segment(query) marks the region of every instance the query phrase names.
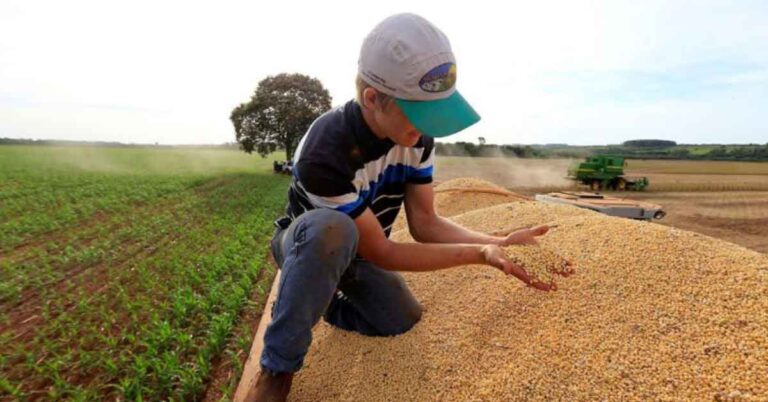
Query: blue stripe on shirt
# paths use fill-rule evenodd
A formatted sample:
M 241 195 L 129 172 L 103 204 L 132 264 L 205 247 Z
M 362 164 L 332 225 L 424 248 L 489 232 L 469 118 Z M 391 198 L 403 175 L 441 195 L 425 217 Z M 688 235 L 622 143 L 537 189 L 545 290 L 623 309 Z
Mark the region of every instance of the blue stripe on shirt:
M 359 197 L 354 201 L 334 208 L 341 212 L 348 213 L 358 208 L 363 201 L 369 199 L 369 194 L 372 198 L 377 195 L 377 191 L 379 187 L 387 183 L 406 182 L 409 177 L 415 177 L 419 178 L 430 177 L 433 172 L 433 166 L 429 166 L 424 168 L 419 169 L 411 166 L 400 164 L 388 166 L 378 177 L 376 181 L 369 182 L 369 190 L 365 190 L 361 191 Z
M 364 197 L 360 196 L 355 201 L 345 204 L 339 206 L 335 208 L 335 210 L 348 214 L 350 213 L 360 206 L 364 201 Z
M 415 168 L 411 168 L 412 170 L 409 174 L 410 177 L 417 177 L 421 178 L 425 177 L 429 177 L 433 175 L 433 167 L 431 164 L 430 166 L 420 169 Z

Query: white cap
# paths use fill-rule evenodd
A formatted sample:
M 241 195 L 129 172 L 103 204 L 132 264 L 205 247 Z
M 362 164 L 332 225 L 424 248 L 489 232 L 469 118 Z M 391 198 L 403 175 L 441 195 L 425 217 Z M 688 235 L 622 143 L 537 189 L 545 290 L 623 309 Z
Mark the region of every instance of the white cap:
M 391 16 L 379 23 L 365 39 L 362 46 L 358 63 L 358 72 L 361 78 L 377 90 L 393 97 L 408 119 L 421 133 L 434 137 L 441 137 L 453 134 L 479 121 L 480 117 L 456 89 L 456 61 L 448 39 L 445 34 L 427 20 L 417 15 L 405 13 Z
M 455 59 L 448 38 L 436 27 L 424 18 L 414 14 L 403 13 L 391 16 L 379 23 L 366 38 L 363 43 L 358 64 L 358 72 L 366 82 L 381 92 L 400 99 L 411 100 L 434 100 L 448 97 L 455 91 L 456 71 Z

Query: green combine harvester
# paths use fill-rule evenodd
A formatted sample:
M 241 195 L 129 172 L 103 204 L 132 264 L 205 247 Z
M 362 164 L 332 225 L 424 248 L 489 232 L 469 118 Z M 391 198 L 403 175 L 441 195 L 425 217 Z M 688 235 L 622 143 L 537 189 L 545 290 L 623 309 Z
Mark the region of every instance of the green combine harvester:
M 585 161 L 569 168 L 568 178 L 589 186 L 593 191 L 606 190 L 615 190 L 619 191 L 630 190 L 643 190 L 648 187 L 650 181 L 645 177 L 633 178 L 625 176 L 623 168 L 627 165 L 624 156 L 605 155 L 588 156 Z

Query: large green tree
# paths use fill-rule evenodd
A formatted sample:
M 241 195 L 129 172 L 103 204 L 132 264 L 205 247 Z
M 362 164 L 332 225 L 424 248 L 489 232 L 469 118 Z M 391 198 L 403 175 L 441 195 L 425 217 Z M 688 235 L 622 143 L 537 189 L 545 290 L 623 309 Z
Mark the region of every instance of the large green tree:
M 263 157 L 280 148 L 285 149 L 289 161 L 292 157 L 299 140 L 314 120 L 331 107 L 331 97 L 318 79 L 300 74 L 282 74 L 268 77 L 261 81 L 249 102 L 241 104 L 232 111 L 230 118 L 235 128 L 236 138 L 243 150 L 249 153 L 256 151 Z

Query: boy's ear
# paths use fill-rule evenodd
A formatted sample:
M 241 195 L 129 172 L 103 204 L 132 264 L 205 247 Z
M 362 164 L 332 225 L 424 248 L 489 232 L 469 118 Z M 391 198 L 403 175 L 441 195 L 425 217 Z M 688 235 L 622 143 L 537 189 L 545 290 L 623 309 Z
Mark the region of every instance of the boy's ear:
M 377 93 L 376 88 L 368 87 L 363 90 L 362 97 L 363 107 L 370 109 L 374 109 L 376 103 Z

